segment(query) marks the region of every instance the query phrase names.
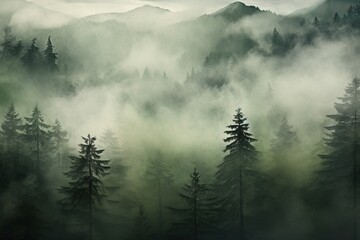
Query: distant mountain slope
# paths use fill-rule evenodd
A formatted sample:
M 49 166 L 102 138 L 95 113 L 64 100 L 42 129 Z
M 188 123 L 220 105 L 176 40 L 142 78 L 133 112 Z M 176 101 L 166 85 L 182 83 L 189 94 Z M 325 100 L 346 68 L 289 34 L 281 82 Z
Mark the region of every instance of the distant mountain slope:
M 67 24 L 74 19 L 74 18 L 65 14 L 57 12 L 47 9 L 35 4 L 28 3 L 23 7 L 11 15 L 10 25 L 22 29 L 34 28 L 37 29 L 56 28 Z
M 122 23 L 126 23 L 130 28 L 134 28 L 136 30 L 147 30 L 172 24 L 182 20 L 184 20 L 177 15 L 179 14 L 174 13 L 167 9 L 163 9 L 163 8 L 146 5 L 141 7 L 140 7 L 127 12 L 121 13 L 112 13 L 98 14 L 82 18 L 83 21 L 86 21 L 99 23 L 107 21 L 114 21 Z
M 219 10 L 212 14 L 210 15 L 217 17 L 222 17 L 227 20 L 230 21 L 236 21 L 242 18 L 243 17 L 249 16 L 254 14 L 262 12 L 258 7 L 253 6 L 249 6 L 241 2 L 235 2 Z
M 65 14 L 53 11 L 45 8 L 37 4 L 26 1 L 18 0 L 1 0 L 0 9 L 0 28 L 4 28 L 6 26 L 10 26 L 16 29 L 23 31 L 27 31 L 31 29 L 38 29 L 55 28 L 63 26 L 67 24 L 74 19 L 74 18 Z
M 290 15 L 303 15 L 309 17 L 313 17 L 317 16 L 318 18 L 328 20 L 332 18 L 336 12 L 341 16 L 346 12 L 350 5 L 354 5 L 360 2 L 358 1 L 360 0 L 327 0 L 316 6 L 309 8 L 296 11 L 292 14 Z

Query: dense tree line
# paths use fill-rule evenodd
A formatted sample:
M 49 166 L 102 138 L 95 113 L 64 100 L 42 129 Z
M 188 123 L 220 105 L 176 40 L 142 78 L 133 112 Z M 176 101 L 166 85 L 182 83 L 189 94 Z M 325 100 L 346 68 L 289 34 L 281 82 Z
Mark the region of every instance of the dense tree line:
M 17 41 L 15 36 L 13 35 L 10 27 L 6 27 L 4 30 L 4 38 L 2 44 L 1 42 L 2 49 L 0 53 L 0 57 L 2 61 L 19 60 L 26 69 L 30 71 L 46 70 L 47 71 L 54 71 L 58 70 L 57 59 L 57 53 L 54 52 L 54 46 L 51 40 L 51 38 L 49 35 L 47 42 L 46 47 L 42 52 L 37 45 L 37 39 L 33 38 L 30 45 L 26 46 L 22 40 Z
M 240 108 L 236 110 L 231 124 L 226 127 L 225 138 L 224 158 L 220 161 L 212 181 L 204 182 L 196 165 L 187 183 L 180 189 L 173 184 L 177 171 L 168 165 L 160 150 L 151 155 L 144 171 L 144 180 L 150 187 L 146 190 L 154 193 L 155 208 L 143 199 L 136 199 L 123 201 L 110 196 L 115 191 L 125 191 L 122 187 L 130 184 L 128 179 L 119 177 L 126 174 L 127 169 L 121 162 L 122 156 L 116 136 L 110 129 L 106 130 L 100 139 L 101 148 L 97 147 L 96 137 L 89 135 L 82 138 L 77 156 L 69 150 L 67 133 L 57 119 L 53 125 L 47 123 L 37 105 L 29 116 L 23 118 L 16 111 L 14 105 L 10 105 L 1 124 L 1 159 L 0 163 L 1 179 L 1 235 L 9 239 L 176 239 L 250 239 L 304 239 L 337 239 L 341 236 L 347 239 L 358 239 L 359 144 L 358 137 L 360 98 L 360 80 L 355 78 L 345 90 L 345 94 L 335 105 L 336 113 L 328 116 L 334 124 L 326 127 L 326 137 L 327 151 L 319 155 L 323 165 L 315 173 L 311 186 L 296 186 L 285 167 L 287 161 L 300 160 L 291 154 L 299 145 L 297 134 L 286 117 L 279 118 L 278 129 L 274 131 L 274 137 L 269 144 L 269 151 L 261 153 L 255 149 L 257 139 L 250 133 L 248 120 Z M 304 223 L 296 222 L 302 218 L 295 214 L 289 215 L 294 199 L 300 200 L 316 214 L 307 218 L 317 227 L 303 235 L 292 236 Z M 51 185 L 51 177 L 46 174 L 53 167 L 64 170 L 64 180 L 57 186 Z M 129 209 L 125 209 L 128 216 L 120 220 L 113 210 L 117 208 L 126 208 L 126 203 Z M 175 202 L 169 201 L 169 187 L 178 192 Z M 265 170 L 261 167 L 264 161 L 273 161 L 272 168 Z M 278 224 L 286 228 L 279 232 L 271 232 Z M 295 218 L 295 224 L 287 222 L 289 216 Z M 8 206 L 9 194 L 14 201 L 13 205 Z M 119 176 L 118 180 L 112 179 L 112 175 Z M 23 190 L 13 192 L 13 188 Z

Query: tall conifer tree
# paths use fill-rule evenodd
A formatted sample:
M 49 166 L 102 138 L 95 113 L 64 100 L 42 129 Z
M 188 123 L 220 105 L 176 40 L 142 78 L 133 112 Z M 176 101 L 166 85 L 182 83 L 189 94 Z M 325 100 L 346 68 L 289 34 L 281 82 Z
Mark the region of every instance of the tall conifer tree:
M 358 210 L 358 200 L 359 166 L 358 159 L 360 155 L 359 148 L 359 136 L 360 123 L 359 119 L 360 105 L 360 81 L 357 77 L 345 88 L 345 95 L 339 98 L 340 102 L 335 104 L 336 114 L 328 115 L 336 124 L 326 127 L 328 131 L 326 144 L 330 147 L 330 153 L 326 155 L 319 155 L 323 160 L 323 166 L 320 175 L 322 182 L 323 189 L 327 189 L 333 194 L 342 199 L 341 203 L 352 208 L 353 239 L 357 240 Z
M 72 163 L 70 171 L 65 174 L 70 180 L 68 186 L 64 186 L 59 191 L 66 196 L 60 202 L 64 209 L 70 211 L 78 213 L 87 227 L 87 235 L 89 240 L 93 239 L 94 229 L 94 221 L 96 209 L 102 204 L 103 200 L 106 196 L 105 189 L 103 185 L 102 178 L 108 174 L 109 166 L 109 160 L 101 160 L 101 154 L 105 151 L 96 147 L 95 142 L 96 138 L 89 135 L 86 138 L 82 137 L 85 142 L 80 144 L 80 155 L 77 157 L 71 157 Z
M 45 123 L 43 116 L 37 105 L 34 108 L 32 113 L 30 117 L 25 117 L 26 122 L 24 126 L 26 140 L 28 141 L 31 150 L 35 153 L 36 159 L 36 171 L 39 177 L 41 172 L 41 167 L 42 155 L 44 155 L 47 153 L 45 151 L 48 146 L 50 138 L 48 131 L 49 125 Z
M 223 162 L 218 166 L 218 170 L 216 174 L 217 182 L 217 188 L 219 195 L 223 197 L 223 220 L 232 234 L 242 240 L 245 240 L 245 223 L 244 225 L 245 212 L 247 176 L 253 171 L 253 166 L 256 161 L 256 151 L 252 143 L 256 141 L 248 131 L 249 129 L 249 125 L 246 121 L 241 109 L 237 109 L 232 124 L 226 127 L 230 130 L 224 132 L 229 136 L 223 140 L 228 144 L 223 151 L 228 153 L 228 155 L 224 157 Z
M 172 230 L 179 234 L 183 238 L 195 240 L 201 239 L 205 239 L 215 232 L 216 232 L 216 217 L 219 212 L 219 210 L 217 198 L 212 195 L 210 189 L 207 185 L 200 182 L 200 174 L 195 168 L 190 177 L 190 183 L 184 185 L 183 190 L 179 195 L 185 203 L 183 208 L 168 208 L 173 212 L 181 217 L 179 221 L 174 223 Z

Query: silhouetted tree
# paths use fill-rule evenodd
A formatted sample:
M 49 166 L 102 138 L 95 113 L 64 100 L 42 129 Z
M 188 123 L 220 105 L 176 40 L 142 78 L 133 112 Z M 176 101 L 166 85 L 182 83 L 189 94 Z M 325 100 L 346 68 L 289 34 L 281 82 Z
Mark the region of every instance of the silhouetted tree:
M 103 133 L 100 138 L 100 143 L 103 148 L 108 149 L 107 154 L 111 156 L 112 158 L 119 155 L 120 154 L 120 150 L 118 140 L 115 133 L 110 129 L 106 129 Z
M 49 36 L 48 38 L 47 45 L 46 49 L 43 52 L 45 66 L 48 70 L 53 71 L 58 69 L 58 65 L 56 64 L 57 58 L 57 53 L 54 53 L 54 47 L 51 41 L 51 37 Z
M 1 132 L 0 130 L 2 140 L 4 145 L 7 150 L 14 150 L 18 147 L 21 140 L 22 122 L 22 120 L 18 113 L 15 110 L 15 108 L 13 104 L 11 104 L 8 109 L 7 113 L 5 114 L 3 123 L 1 125 Z
M 271 40 L 272 46 L 272 53 L 276 55 L 280 55 L 284 54 L 286 50 L 285 47 L 285 43 L 283 38 L 276 28 L 274 28 Z
M 60 202 L 65 211 L 70 211 L 75 212 L 86 218 L 82 219 L 88 228 L 87 234 L 89 240 L 93 239 L 94 227 L 94 215 L 98 206 L 102 204 L 103 199 L 106 197 L 105 190 L 103 185 L 102 178 L 108 174 L 109 166 L 109 160 L 101 160 L 101 155 L 105 150 L 99 150 L 95 145 L 96 138 L 89 135 L 86 138 L 82 137 L 85 142 L 80 144 L 80 155 L 77 157 L 71 157 L 72 163 L 70 171 L 64 174 L 70 179 L 69 185 L 65 187 L 61 187 L 60 192 L 66 196 Z
M 144 70 L 143 74 L 142 79 L 150 79 L 151 77 L 151 75 L 149 69 L 146 67 Z
M 10 181 L 15 177 L 18 175 L 14 172 L 21 172 L 23 169 L 19 166 L 20 158 L 20 149 L 22 149 L 22 138 L 21 134 L 22 126 L 22 120 L 16 112 L 13 104 L 11 104 L 9 108 L 4 117 L 4 121 L 2 122 L 0 132 L 2 149 L 0 149 L 0 187 L 1 189 L 5 188 Z
M 36 70 L 40 67 L 42 60 L 42 56 L 39 49 L 36 45 L 36 39 L 35 37 L 32 41 L 32 43 L 28 49 L 27 49 L 25 54 L 21 58 L 21 60 L 24 65 L 28 70 L 32 71 Z
M 64 151 L 65 151 L 68 140 L 67 137 L 67 133 L 64 129 L 63 131 L 61 124 L 56 118 L 55 123 L 52 127 L 51 132 L 50 130 L 50 135 L 53 147 L 54 147 L 56 158 L 56 160 L 59 166 L 63 166 L 63 159 Z
M 149 166 L 147 169 L 146 174 L 151 180 L 155 182 L 156 186 L 157 195 L 158 207 L 157 212 L 158 210 L 158 225 L 159 223 L 158 229 L 160 237 L 162 236 L 163 232 L 163 188 L 167 185 L 173 181 L 173 177 L 168 167 L 161 158 L 161 154 L 157 154 L 157 156 L 149 161 Z
M 190 176 L 191 179 L 189 184 L 185 184 L 183 188 L 183 192 L 178 194 L 185 203 L 185 208 L 179 208 L 169 207 L 170 210 L 181 217 L 180 221 L 174 223 L 172 231 L 179 234 L 183 238 L 196 240 L 201 239 L 208 239 L 210 233 L 215 233 L 217 228 L 215 223 L 217 214 L 219 213 L 219 208 L 217 199 L 211 192 L 207 185 L 200 182 L 200 174 L 195 168 L 193 172 Z
M 12 33 L 12 31 L 10 27 L 5 27 L 4 31 L 5 37 L 4 35 L 4 40 L 1 44 L 2 49 L 1 56 L 3 59 L 7 59 L 13 55 L 15 43 L 15 38 Z
M 320 25 L 320 21 L 319 21 L 318 17 L 315 17 L 313 21 L 313 25 L 316 27 L 318 27 Z
M 148 238 L 148 236 L 151 226 L 149 222 L 148 216 L 143 205 L 140 205 L 138 212 L 134 220 L 134 229 L 136 237 L 137 240 L 144 240 Z
M 336 12 L 333 18 L 333 23 L 337 24 L 340 23 L 341 20 L 339 14 Z
M 37 105 L 34 108 L 32 113 L 30 117 L 25 117 L 26 122 L 24 126 L 25 134 L 26 139 L 30 145 L 31 150 L 35 153 L 36 159 L 36 171 L 39 177 L 40 176 L 41 170 L 41 158 L 45 153 L 45 149 L 49 146 L 49 142 L 50 138 L 48 131 L 49 125 L 45 123 L 42 114 Z
M 234 234 L 243 240 L 245 237 L 245 229 L 244 225 L 246 194 L 246 190 L 247 176 L 253 172 L 253 166 L 256 161 L 256 151 L 252 143 L 256 141 L 248 131 L 249 129 L 249 125 L 246 121 L 241 109 L 237 109 L 232 124 L 226 127 L 230 130 L 224 132 L 229 136 L 224 141 L 229 144 L 225 147 L 224 152 L 228 152 L 228 155 L 224 157 L 223 162 L 218 166 L 218 170 L 216 174 L 218 195 L 223 197 L 223 216 L 223 220 L 233 236 Z
M 320 174 L 322 185 L 322 190 L 328 190 L 341 199 L 341 203 L 348 207 L 351 206 L 352 210 L 351 211 L 353 226 L 353 232 L 354 240 L 357 239 L 357 229 L 358 197 L 359 167 L 358 161 L 359 151 L 359 138 L 358 134 L 360 121 L 358 120 L 359 116 L 358 115 L 360 108 L 360 92 L 359 88 L 360 84 L 360 80 L 356 78 L 346 87 L 344 96 L 340 98 L 340 102 L 335 104 L 336 114 L 328 115 L 328 117 L 335 121 L 334 125 L 326 127 L 328 131 L 326 143 L 329 147 L 331 149 L 329 154 L 325 155 L 320 155 L 323 161 L 323 166 L 320 172 Z
M 276 152 L 277 151 L 286 150 L 290 150 L 293 145 L 298 141 L 297 136 L 295 131 L 293 131 L 291 126 L 289 125 L 286 117 L 284 117 L 279 128 L 278 132 L 277 132 L 275 137 L 272 141 L 272 150 Z

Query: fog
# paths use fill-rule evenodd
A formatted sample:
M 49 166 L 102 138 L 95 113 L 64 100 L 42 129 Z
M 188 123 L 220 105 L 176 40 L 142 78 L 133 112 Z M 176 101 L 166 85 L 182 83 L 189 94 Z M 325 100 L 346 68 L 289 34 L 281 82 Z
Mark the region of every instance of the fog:
M 246 15 L 234 21 L 212 14 L 197 17 L 193 14 L 179 13 L 162 18 L 163 9 L 148 8 L 146 17 L 142 9 L 128 17 L 121 18 L 117 15 L 107 15 L 102 19 L 80 18 L 93 12 L 91 3 L 86 3 L 89 8 L 78 14 L 69 14 L 74 10 L 64 9 L 69 4 L 81 4 L 76 1 L 57 1 L 52 10 L 45 10 L 37 6 L 24 6 L 20 1 L 13 5 L 5 4 L 0 13 L 4 18 L 12 29 L 14 35 L 28 47 L 35 36 L 37 40 L 37 45 L 43 50 L 49 35 L 57 53 L 58 77 L 40 73 L 30 74 L 25 69 L 15 70 L 14 64 L 2 62 L 0 84 L 5 96 L 0 98 L 0 113 L 4 115 L 12 101 L 22 117 L 29 117 L 34 106 L 38 105 L 47 124 L 53 124 L 57 118 L 67 132 L 72 155 L 76 154 L 82 136 L 90 134 L 99 138 L 108 128 L 116 134 L 121 161 L 129 168 L 125 176 L 109 175 L 113 185 L 121 178 L 126 178 L 127 186 L 115 196 L 130 195 L 139 202 L 143 201 L 156 220 L 154 193 L 149 193 L 144 179 L 150 160 L 160 155 L 172 170 L 176 187 L 183 186 L 194 167 L 200 170 L 204 181 L 211 183 L 215 182 L 214 174 L 225 155 L 223 151 L 226 126 L 231 124 L 236 109 L 241 108 L 250 126 L 250 131 L 258 141 L 253 144 L 259 153 L 259 170 L 270 175 L 279 173 L 293 188 L 310 186 L 320 165 L 318 154 L 324 153 L 324 127 L 332 123 L 326 116 L 335 112 L 334 104 L 344 93 L 344 89 L 354 77 L 359 75 L 358 59 L 360 47 L 358 35 L 347 32 L 345 27 L 331 37 L 319 34 L 311 44 L 304 44 L 299 40 L 286 54 L 278 55 L 272 54 L 271 36 L 275 27 L 283 36 L 297 34 L 302 37 L 313 29 L 312 18 L 306 20 L 306 27 L 299 28 L 300 18 L 285 17 L 268 11 Z M 283 220 L 275 223 L 269 233 L 270 239 L 285 239 L 295 227 L 300 233 L 299 237 L 307 236 L 313 227 L 312 223 L 305 223 L 313 211 L 295 194 L 285 200 L 289 210 Z M 275 159 L 271 152 L 271 144 L 284 117 L 296 133 L 298 140 L 295 148 L 284 150 L 289 158 Z M 310 1 L 299 4 L 294 1 L 267 3 L 259 0 L 259 5 L 267 9 L 279 9 L 279 13 L 289 12 L 293 8 L 305 7 Z M 47 173 L 51 185 L 57 188 L 65 183 L 64 170 L 53 167 Z M 222 58 L 213 65 L 209 64 L 211 53 L 224 55 L 235 52 L 229 59 Z M 66 80 L 76 90 L 70 91 L 60 83 Z M 169 194 L 170 203 L 176 202 L 176 189 Z M 31 1 L 46 6 L 51 1 Z M 7 200 L 10 190 L 5 190 L 2 197 Z M 54 8 L 62 8 L 62 12 L 53 13 Z M 157 20 L 148 24 L 156 14 Z M 282 229 L 284 223 L 288 224 L 287 230 Z M 257 5 L 257 1 L 249 1 L 250 4 Z M 176 0 L 170 4 L 180 4 Z M 112 1 L 103 4 L 116 4 Z M 60 195 L 53 189 L 53 194 Z

